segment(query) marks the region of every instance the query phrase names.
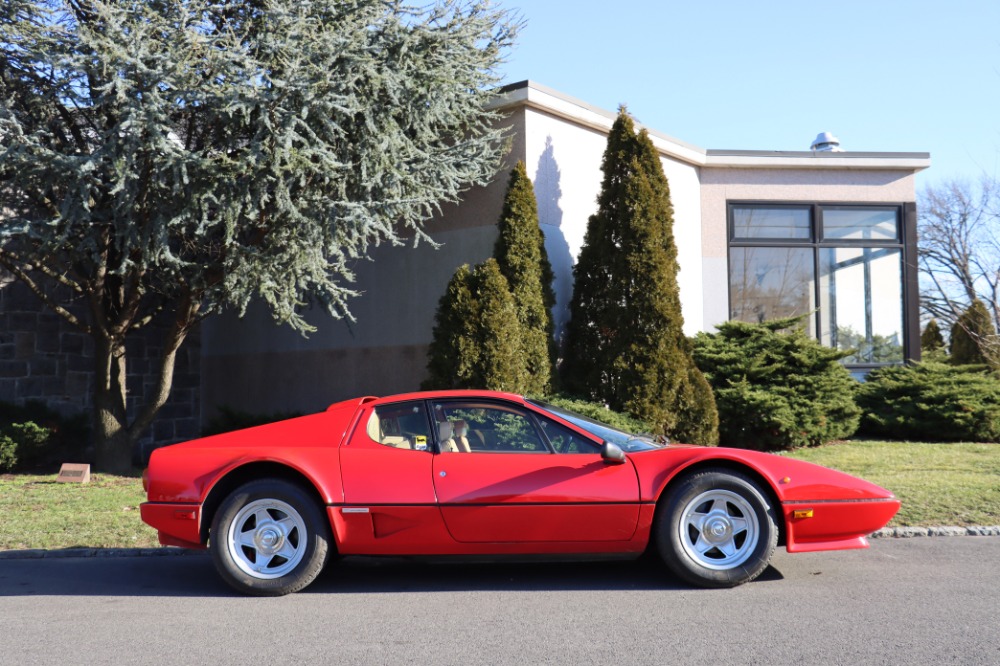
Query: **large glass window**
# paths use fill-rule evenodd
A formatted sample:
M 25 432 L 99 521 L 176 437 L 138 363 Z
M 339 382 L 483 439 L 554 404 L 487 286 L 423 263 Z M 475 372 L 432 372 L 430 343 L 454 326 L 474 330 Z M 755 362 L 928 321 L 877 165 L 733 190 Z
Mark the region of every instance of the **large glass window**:
M 756 322 L 792 316 L 807 315 L 809 332 L 830 347 L 855 350 L 844 362 L 850 365 L 871 365 L 903 361 L 905 350 L 904 249 L 900 206 L 829 205 L 731 204 L 729 274 L 731 319 Z
M 808 314 L 815 309 L 815 294 L 813 261 L 813 252 L 810 248 L 796 247 L 733 247 L 730 256 L 730 270 L 731 318 L 746 321 L 761 322 L 767 320 Z
M 811 212 L 808 206 L 763 207 L 759 206 L 737 206 L 732 209 L 732 219 L 733 237 L 739 239 L 778 239 L 789 240 L 793 239 L 806 240 L 811 239 Z
M 853 355 L 844 359 L 847 364 L 884 363 L 903 361 L 902 327 L 903 317 L 901 262 L 901 250 L 894 248 L 821 248 L 820 253 L 820 317 L 823 343 L 833 347 L 856 350 Z

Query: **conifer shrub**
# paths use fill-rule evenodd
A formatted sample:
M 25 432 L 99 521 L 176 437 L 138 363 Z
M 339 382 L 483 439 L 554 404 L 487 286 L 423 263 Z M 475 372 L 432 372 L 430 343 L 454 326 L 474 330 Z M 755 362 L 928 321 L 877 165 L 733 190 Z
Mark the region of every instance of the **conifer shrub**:
M 824 347 L 801 329 L 802 318 L 788 318 L 760 323 L 732 321 L 719 325 L 716 333 L 699 333 L 694 340 L 694 358 L 713 389 L 719 413 L 720 445 L 765 451 L 778 451 L 818 445 L 852 435 L 858 427 L 861 411 L 853 400 L 858 384 L 839 361 L 851 352 Z
M 951 362 L 956 365 L 984 364 L 990 361 L 984 352 L 986 346 L 996 335 L 989 311 L 980 299 L 975 299 L 970 305 L 959 317 L 951 331 Z
M 620 412 L 614 411 L 599 403 L 583 400 L 563 393 L 544 397 L 543 402 L 574 412 L 609 425 L 619 430 L 633 434 L 648 433 L 653 432 L 653 425 Z
M 945 342 L 938 323 L 934 317 L 927 324 L 921 334 L 921 350 L 925 353 L 932 353 L 941 350 L 945 347 Z
M 57 412 L 41 401 L 32 400 L 20 405 L 6 402 L 0 402 L 0 437 L 15 457 L 17 470 L 37 469 L 54 466 L 66 461 L 87 462 L 92 456 L 88 414 L 64 415 Z
M 498 225 L 498 236 L 493 253 L 500 271 L 506 279 L 513 297 L 521 330 L 521 344 L 528 375 L 526 392 L 537 394 L 549 393 L 553 385 L 555 351 L 554 326 L 551 309 L 556 302 L 552 284 L 554 276 L 544 245 L 544 235 L 540 227 L 535 194 L 523 161 L 519 161 L 511 172 L 502 213 Z
M 942 363 L 926 362 L 907 366 L 888 366 L 871 372 L 859 391 L 858 402 L 863 410 L 862 431 L 867 434 L 894 439 L 912 439 L 922 441 L 953 441 L 1000 442 L 1000 379 L 983 365 L 956 366 Z
M 12 471 L 15 467 L 17 463 L 17 443 L 7 435 L 0 433 L 0 472 L 5 472 Z
M 42 456 L 49 441 L 51 431 L 31 421 L 16 423 L 7 424 L 0 428 L 0 471 L 11 471 L 17 468 L 22 468 L 35 462 Z
M 530 378 L 521 345 L 521 330 L 513 297 L 496 261 L 492 257 L 472 270 L 464 264 L 455 273 L 439 303 L 428 361 L 429 378 L 421 385 L 425 389 L 482 389 L 526 393 Z
M 609 135 L 602 166 L 604 176 L 598 200 L 598 211 L 590 218 L 574 276 L 575 280 L 562 372 L 566 390 L 653 424 L 654 432 L 678 441 L 711 445 L 717 443 L 718 418 L 712 393 L 692 359 L 688 342 L 683 333 L 683 321 L 677 276 L 679 268 L 673 230 L 673 214 L 669 186 L 657 152 L 646 130 L 636 133 L 632 118 L 622 108 Z

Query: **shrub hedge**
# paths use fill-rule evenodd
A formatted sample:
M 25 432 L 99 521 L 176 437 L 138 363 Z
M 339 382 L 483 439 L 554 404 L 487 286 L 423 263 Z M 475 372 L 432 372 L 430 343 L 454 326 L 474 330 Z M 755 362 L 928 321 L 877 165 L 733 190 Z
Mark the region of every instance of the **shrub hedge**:
M 954 366 L 942 363 L 928 362 L 907 366 L 889 366 L 873 371 L 859 391 L 858 402 L 864 411 L 862 429 L 865 433 L 893 439 L 913 439 L 923 441 L 955 441 L 1000 442 L 1000 379 L 986 367 L 981 365 Z
M 858 383 L 839 361 L 853 350 L 840 351 L 825 347 L 801 330 L 802 318 L 790 318 L 760 323 L 732 321 L 719 325 L 717 334 L 699 333 L 694 340 L 694 358 L 714 390 L 720 417 L 720 445 L 767 451 L 777 451 L 817 445 L 851 436 L 859 426 L 860 410 L 853 399 Z
M 613 411 L 601 404 L 564 394 L 558 394 L 541 398 L 543 402 L 572 411 L 587 417 L 607 424 L 622 431 L 635 434 L 642 433 L 651 433 L 655 430 L 652 424 L 620 412 Z
M 22 405 L 0 402 L 0 470 L 6 469 L 19 471 L 49 467 L 64 462 L 86 462 L 89 458 L 90 437 L 89 418 L 86 412 L 71 416 L 61 415 L 40 401 L 28 401 Z

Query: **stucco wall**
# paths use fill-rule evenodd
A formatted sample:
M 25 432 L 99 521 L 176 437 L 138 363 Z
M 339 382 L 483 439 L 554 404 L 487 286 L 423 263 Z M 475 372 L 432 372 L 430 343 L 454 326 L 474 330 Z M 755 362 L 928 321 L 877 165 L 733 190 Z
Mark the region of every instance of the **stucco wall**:
M 915 201 L 915 176 L 913 170 L 758 169 L 702 167 L 701 172 L 702 284 L 704 291 L 704 310 L 701 330 L 710 330 L 729 318 L 727 201 L 883 203 L 897 204 Z

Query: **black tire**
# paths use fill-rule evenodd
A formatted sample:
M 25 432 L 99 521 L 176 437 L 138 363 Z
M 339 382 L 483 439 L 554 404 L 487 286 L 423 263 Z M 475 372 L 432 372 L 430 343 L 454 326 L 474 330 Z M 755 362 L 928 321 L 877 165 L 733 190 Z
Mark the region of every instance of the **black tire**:
M 661 557 L 672 572 L 694 586 L 717 588 L 733 587 L 753 580 L 766 569 L 777 543 L 778 530 L 770 496 L 751 478 L 736 471 L 725 469 L 705 469 L 683 478 L 662 501 L 656 524 L 656 543 Z
M 315 500 L 298 485 L 278 479 L 263 479 L 246 483 L 235 490 L 223 501 L 213 519 L 210 536 L 210 547 L 216 569 L 227 584 L 242 593 L 257 596 L 281 596 L 301 590 L 312 582 L 325 567 L 330 551 L 330 528 L 321 508 Z

